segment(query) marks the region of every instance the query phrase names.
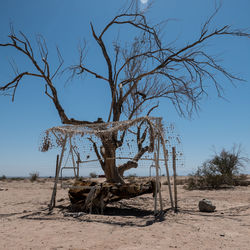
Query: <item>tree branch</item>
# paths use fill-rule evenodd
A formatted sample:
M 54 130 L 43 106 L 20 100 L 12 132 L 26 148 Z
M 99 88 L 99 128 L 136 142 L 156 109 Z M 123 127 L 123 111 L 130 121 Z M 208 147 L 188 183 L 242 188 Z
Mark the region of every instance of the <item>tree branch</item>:
M 89 137 L 88 139 L 91 143 L 92 142 L 95 153 L 101 166 L 104 172 L 105 169 L 105 165 L 104 162 L 101 157 L 98 150 L 96 143 L 92 140 L 93 139 Z

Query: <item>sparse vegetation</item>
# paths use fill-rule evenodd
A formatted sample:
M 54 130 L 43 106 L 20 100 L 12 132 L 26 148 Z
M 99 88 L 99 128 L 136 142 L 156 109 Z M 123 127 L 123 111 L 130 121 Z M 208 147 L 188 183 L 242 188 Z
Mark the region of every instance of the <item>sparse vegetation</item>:
M 132 175 L 132 173 L 128 175 L 127 178 L 128 182 L 131 183 L 136 183 L 136 180 L 138 180 L 137 176 L 134 172 Z
M 32 172 L 34 173 L 30 173 L 30 181 L 32 182 L 37 181 L 38 177 L 39 177 L 39 173 L 37 172 Z
M 240 185 L 241 181 L 246 177 L 243 175 L 239 175 L 240 169 L 244 168 L 245 164 L 250 160 L 246 157 L 242 156 L 241 147 L 236 145 L 229 151 L 223 149 L 219 154 L 215 153 L 214 157 L 212 159 L 205 162 L 203 164 L 195 173 L 188 178 L 188 182 L 186 188 L 190 190 L 195 189 L 211 189 L 209 188 L 215 189 L 223 187 L 228 186 Z
M 0 178 L 0 180 L 6 180 L 7 179 L 5 175 L 2 175 Z
M 188 183 L 188 178 L 177 178 L 176 181 L 176 185 L 183 185 Z M 162 185 L 168 185 L 168 181 L 166 180 L 162 182 Z
M 234 178 L 235 184 L 237 186 L 246 186 L 250 185 L 250 180 L 248 180 L 248 176 L 245 174 L 241 174 L 239 175 Z
M 97 174 L 94 172 L 92 172 L 89 174 L 90 178 L 97 178 Z
M 23 79 L 39 80 L 33 84 L 42 84 L 46 89 L 40 88 L 52 103 L 51 108 L 55 109 L 62 123 L 66 125 L 80 125 L 95 124 L 105 122 L 119 122 L 126 119 L 131 120 L 137 117 L 149 116 L 153 110 L 158 109 L 158 101 L 164 99 L 175 107 L 179 115 L 186 117 L 190 117 L 194 111 L 199 109 L 202 98 L 208 93 L 207 89 L 213 86 L 217 92 L 218 96 L 222 96 L 224 82 L 222 78 L 236 83 L 242 79 L 227 70 L 214 54 L 214 49 L 210 47 L 212 42 L 219 45 L 221 37 L 230 39 L 234 37 L 250 39 L 250 33 L 245 29 L 232 27 L 226 24 L 220 24 L 215 21 L 221 7 L 220 3 L 203 23 L 198 31 L 190 30 L 187 40 L 179 41 L 174 39 L 170 42 L 169 37 L 175 37 L 175 33 L 171 34 L 171 30 L 167 30 L 167 24 L 169 20 L 161 20 L 157 23 L 151 21 L 151 4 L 144 9 L 138 8 L 138 0 L 124 1 L 126 3 L 117 14 L 97 27 L 91 22 L 89 27 L 90 35 L 95 42 L 91 43 L 91 50 L 96 52 L 88 55 L 88 59 L 98 57 L 99 62 L 93 70 L 86 57 L 88 45 L 83 41 L 79 47 L 79 54 L 77 64 L 63 66 L 64 60 L 58 48 L 54 53 L 50 54 L 44 38 L 40 35 L 36 37 L 36 44 L 21 31 L 16 33 L 12 24 L 7 42 L 0 41 L 0 49 L 6 49 L 6 54 L 11 47 L 12 53 L 8 57 L 17 56 L 17 63 L 10 63 L 14 73 L 10 79 L 1 76 L 0 95 L 11 95 L 13 102 Z M 104 115 L 106 121 L 99 117 L 94 121 L 80 120 L 70 116 L 62 105 L 60 84 L 56 84 L 59 75 L 63 77 L 60 81 L 74 80 L 81 76 L 88 79 L 94 77 L 104 82 L 109 93 L 106 97 L 109 104 Z M 126 130 L 121 133 L 111 130 L 100 137 L 102 150 L 97 149 L 97 142 L 89 138 L 99 163 L 105 174 L 107 181 L 118 183 L 124 183 L 123 174 L 130 169 L 138 167 L 138 162 L 144 154 L 152 152 L 153 146 L 153 140 L 148 143 L 147 136 L 151 129 L 144 130 L 139 125 L 137 131 L 137 148 L 132 158 L 120 166 L 116 166 L 116 153 L 122 146 L 125 141 Z M 54 144 L 45 136 L 40 151 L 47 151 Z M 58 60 L 58 65 L 51 64 L 55 60 L 47 60 L 57 52 Z M 92 97 L 93 102 L 100 93 L 98 88 L 96 94 Z M 121 28 L 124 36 L 119 38 Z M 79 102 L 79 106 L 85 106 L 84 102 Z M 19 61 L 19 53 L 24 57 Z M 112 36 L 107 36 L 106 33 L 112 33 Z M 103 72 L 103 66 L 108 69 Z M 26 101 L 32 98 L 29 96 Z
M 138 176 L 134 173 L 135 174 L 129 174 L 127 177 L 128 179 L 137 177 Z
M 9 182 L 14 181 L 21 181 L 25 179 L 26 178 L 20 177 L 12 177 L 7 179 Z

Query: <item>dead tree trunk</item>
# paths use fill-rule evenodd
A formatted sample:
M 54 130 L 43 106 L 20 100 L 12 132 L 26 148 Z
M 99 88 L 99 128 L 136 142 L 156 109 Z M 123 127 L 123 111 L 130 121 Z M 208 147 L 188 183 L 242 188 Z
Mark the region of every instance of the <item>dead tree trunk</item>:
M 111 142 L 110 140 L 104 143 L 103 144 L 103 149 L 104 167 L 104 171 L 107 181 L 107 182 L 114 183 L 124 183 L 123 179 L 119 174 L 116 165 L 116 150 L 117 148 L 112 141 Z
M 109 133 L 111 134 L 103 135 L 101 136 L 102 146 L 100 150 L 103 160 L 99 157 L 98 157 L 101 164 L 107 180 L 107 182 L 112 183 L 122 183 L 123 185 L 124 181 L 123 178 L 119 175 L 118 170 L 116 166 L 116 158 L 117 142 L 116 137 L 117 139 L 117 133 Z
M 155 186 L 156 184 L 154 180 L 149 180 L 138 183 L 129 183 L 121 185 L 114 183 L 100 183 L 88 181 L 76 181 L 73 186 L 73 187 L 69 189 L 69 196 L 71 203 L 71 209 L 74 211 L 81 211 L 89 213 L 102 213 L 107 204 L 124 199 L 129 199 L 141 195 L 151 193 L 155 194 Z

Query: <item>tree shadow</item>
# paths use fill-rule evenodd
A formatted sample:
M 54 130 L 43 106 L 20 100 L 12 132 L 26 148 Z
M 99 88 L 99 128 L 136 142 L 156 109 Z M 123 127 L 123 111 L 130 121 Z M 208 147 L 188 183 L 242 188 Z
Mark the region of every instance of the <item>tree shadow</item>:
M 146 216 L 154 215 L 154 212 L 150 210 L 141 209 L 126 205 L 126 207 L 124 206 L 121 208 L 119 208 L 115 206 L 109 206 L 105 208 L 103 215 L 114 216 L 132 216 L 140 218 L 142 218 Z
M 23 216 L 19 217 L 20 219 L 35 220 L 72 220 L 82 222 L 92 222 L 105 224 L 112 225 L 117 225 L 122 227 L 126 226 L 135 227 L 146 227 L 154 224 L 155 223 L 164 221 L 166 214 L 172 209 L 166 209 L 160 213 L 154 215 L 154 211 L 142 209 L 126 205 L 127 206 L 121 208 L 113 206 L 108 206 L 104 211 L 103 215 L 97 214 L 89 214 L 82 212 L 70 212 L 69 206 L 60 205 L 56 206 L 53 212 L 50 212 L 47 208 L 40 211 L 36 211 Z

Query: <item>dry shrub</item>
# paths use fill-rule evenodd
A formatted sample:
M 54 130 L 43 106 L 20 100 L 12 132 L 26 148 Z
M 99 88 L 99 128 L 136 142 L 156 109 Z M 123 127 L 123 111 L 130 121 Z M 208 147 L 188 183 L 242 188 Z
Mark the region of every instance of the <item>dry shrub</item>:
M 126 177 L 129 179 L 132 178 L 136 178 L 137 176 L 135 173 L 134 174 L 130 174 Z
M 179 178 L 177 177 L 176 181 L 176 185 L 183 185 L 188 183 L 188 178 Z M 164 185 L 168 185 L 168 180 L 166 180 L 161 183 Z
M 7 179 L 5 175 L 3 175 L 0 177 L 0 181 L 1 180 L 3 181 Z
M 132 183 L 136 183 L 138 180 L 137 176 L 134 172 L 134 174 L 130 174 L 125 178 L 129 181 L 128 182 L 132 184 Z
M 245 157 L 242 157 L 241 151 L 241 147 L 234 146 L 231 151 L 226 151 L 224 148 L 219 154 L 215 154 L 213 158 L 203 163 L 202 167 L 199 167 L 195 174 L 189 176 L 188 181 L 186 188 L 190 190 L 195 189 L 216 189 L 227 186 L 234 186 L 243 181 L 242 178 L 244 179 L 246 177 L 243 175 L 239 175 L 240 170 L 249 159 Z
M 225 181 L 224 177 L 221 175 L 210 175 L 200 176 L 196 174 L 192 175 L 190 175 L 185 186 L 185 188 L 189 190 L 200 189 L 217 189 L 221 187 L 226 184 L 226 185 L 232 185 L 232 183 L 230 184 L 229 183 Z
M 176 181 L 176 185 L 182 185 L 187 184 L 188 180 L 187 178 L 177 178 Z
M 37 181 L 38 177 L 39 177 L 39 173 L 38 172 L 34 172 L 29 174 L 30 176 L 30 181 L 32 182 Z
M 90 178 L 97 178 L 97 174 L 94 172 L 92 172 L 89 174 Z
M 235 176 L 234 181 L 236 186 L 246 186 L 250 185 L 250 180 L 248 180 L 248 175 L 244 174 L 239 174 L 241 175 Z
M 22 181 L 26 179 L 22 177 L 10 177 L 12 178 L 8 178 L 8 180 L 9 182 L 14 181 Z

